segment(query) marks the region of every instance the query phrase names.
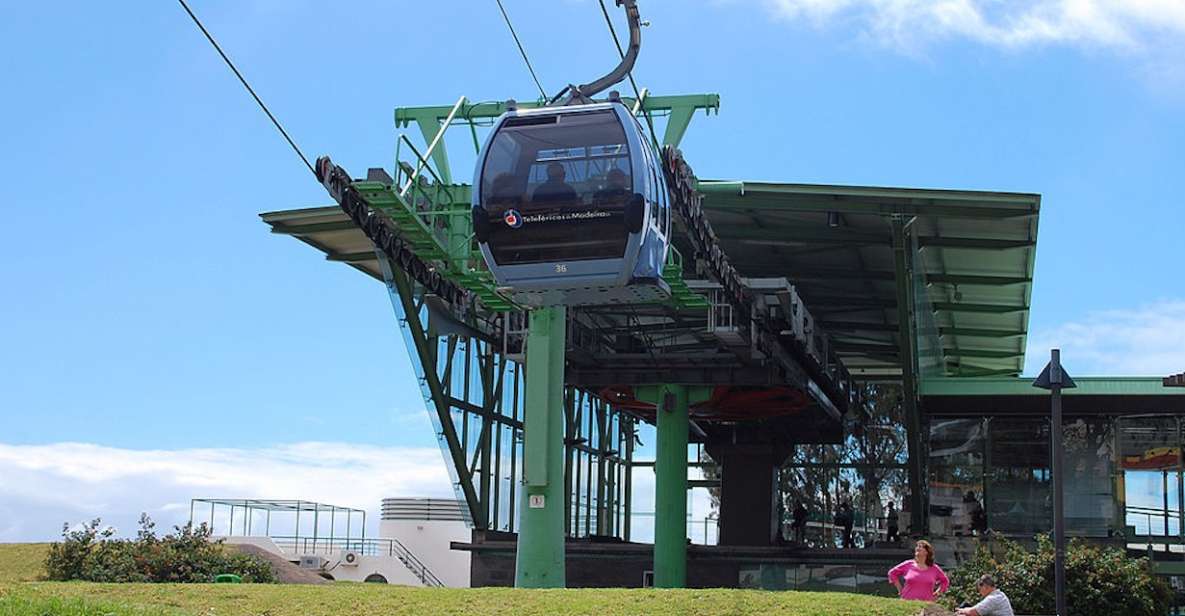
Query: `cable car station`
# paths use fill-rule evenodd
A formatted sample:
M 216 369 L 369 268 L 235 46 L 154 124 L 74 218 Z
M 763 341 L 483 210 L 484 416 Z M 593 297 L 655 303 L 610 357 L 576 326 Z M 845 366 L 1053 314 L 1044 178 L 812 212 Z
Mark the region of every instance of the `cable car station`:
M 472 585 L 713 587 L 746 585 L 883 591 L 883 571 L 904 553 L 888 541 L 883 514 L 887 500 L 902 506 L 901 533 L 933 539 L 945 561 L 955 564 L 985 527 L 1012 537 L 1050 530 L 1048 394 L 1018 377 L 1024 366 L 1041 197 L 1030 193 L 772 183 L 696 176 L 695 153 L 678 150 L 693 119 L 720 111 L 716 94 L 624 96 L 606 89 L 624 79 L 637 53 L 637 9 L 627 0 L 632 45 L 617 70 L 593 84 L 569 87 L 555 99 L 397 108 L 396 127 L 418 131 L 422 145 L 400 135 L 396 166 L 354 175 L 323 156 L 315 171 L 336 205 L 262 213 L 273 233 L 291 236 L 385 284 L 473 538 L 453 548 L 472 552 Z M 1185 388 L 1171 378 L 1077 378 L 1078 388 L 1065 393 L 1067 472 L 1067 532 L 1101 541 L 1160 545 L 1165 574 L 1180 574 L 1184 502 L 1168 504 L 1168 482 L 1185 483 L 1181 457 Z M 1165 505 L 1134 526 L 1124 501 L 1126 472 L 1163 473 Z M 790 542 L 787 484 L 823 485 L 811 527 L 821 541 Z M 688 489 L 718 490 L 715 545 L 689 545 Z M 653 544 L 633 542 L 639 473 L 653 467 Z M 840 502 L 855 506 L 861 549 L 843 548 L 829 541 Z M 454 133 L 472 141 L 477 163 L 474 173 L 450 168 L 445 136 Z M 653 431 L 654 460 L 637 459 L 641 435 Z M 904 438 L 899 451 L 877 451 L 894 430 Z M 690 480 L 689 468 L 713 467 L 714 476 Z M 895 409 L 891 424 L 878 421 L 886 403 Z M 970 520 L 978 507 L 987 526 Z

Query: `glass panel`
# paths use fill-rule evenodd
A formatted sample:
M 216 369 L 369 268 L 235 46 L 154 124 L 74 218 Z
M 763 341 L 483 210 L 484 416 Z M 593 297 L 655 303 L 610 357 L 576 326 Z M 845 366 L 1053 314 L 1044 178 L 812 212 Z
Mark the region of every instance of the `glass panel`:
M 987 527 L 987 519 L 982 500 L 984 457 L 986 437 L 986 421 L 981 419 L 933 420 L 930 429 L 930 476 L 929 480 L 930 500 L 930 534 L 935 537 L 962 536 L 982 533 Z
M 488 149 L 481 176 L 481 203 L 492 221 L 489 242 L 495 261 L 501 264 L 528 263 L 621 257 L 629 236 L 624 226 L 624 207 L 634 191 L 629 150 L 622 125 L 611 110 L 550 116 L 527 116 L 509 119 L 498 131 Z
M 1125 523 L 1135 534 L 1156 536 L 1175 535 L 1180 532 L 1178 524 L 1179 517 L 1178 472 L 1180 461 L 1180 452 L 1177 419 L 1172 416 L 1124 418 L 1119 422 L 1118 457 L 1123 472 L 1124 500 L 1126 507 Z
M 1063 445 L 1066 476 L 1064 483 L 1064 511 L 1067 533 L 1076 536 L 1108 537 L 1117 520 L 1114 489 L 1116 455 L 1113 422 L 1108 418 L 1076 418 L 1063 421 Z
M 994 531 L 1026 536 L 1051 531 L 1052 509 L 1049 464 L 1049 442 L 1048 421 L 1043 418 L 994 418 L 989 421 L 990 436 L 988 468 L 987 513 L 989 526 Z

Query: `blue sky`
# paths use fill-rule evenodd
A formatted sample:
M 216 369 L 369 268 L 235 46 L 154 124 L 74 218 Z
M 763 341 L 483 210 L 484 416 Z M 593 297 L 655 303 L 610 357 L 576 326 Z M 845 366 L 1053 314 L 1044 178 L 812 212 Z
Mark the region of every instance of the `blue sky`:
M 42 507 L 33 486 L 69 474 L 47 463 L 32 472 L 26 456 L 88 455 L 117 460 L 151 451 L 160 459 L 216 449 L 232 460 L 301 460 L 286 447 L 330 442 L 347 469 L 367 468 L 398 447 L 413 451 L 436 447 L 383 287 L 292 239 L 270 235 L 258 212 L 327 203 L 325 194 L 174 2 L 131 2 L 104 5 L 81 3 L 51 11 L 29 4 L 10 5 L 0 26 L 2 168 L 8 170 L 5 241 L 0 247 L 0 447 L 7 447 L 0 491 Z M 1185 9 L 1172 2 L 1123 3 L 994 3 L 975 0 L 727 0 L 715 2 L 648 0 L 638 81 L 658 94 L 717 92 L 723 101 L 720 116 L 695 119 L 683 147 L 701 177 L 1040 192 L 1043 204 L 1031 327 L 1035 344 L 1060 344 L 1074 374 L 1162 374 L 1185 369 L 1185 286 L 1179 274 L 1185 153 Z M 394 146 L 393 107 L 534 96 L 535 91 L 493 1 L 417 3 L 194 0 L 191 4 L 310 157 L 327 153 L 355 172 L 391 162 Z M 595 2 L 506 0 L 508 10 L 548 91 L 602 74 L 615 55 Z M 161 470 L 162 495 L 144 506 L 163 507 L 194 494 L 193 483 L 178 489 Z M 390 478 L 367 489 L 377 492 L 425 491 L 421 484 Z M 88 444 L 88 453 L 44 448 L 67 442 Z M 120 502 L 95 487 L 95 506 Z M 34 532 L 0 529 L 0 540 Z M 228 484 L 224 489 L 263 490 L 268 486 Z

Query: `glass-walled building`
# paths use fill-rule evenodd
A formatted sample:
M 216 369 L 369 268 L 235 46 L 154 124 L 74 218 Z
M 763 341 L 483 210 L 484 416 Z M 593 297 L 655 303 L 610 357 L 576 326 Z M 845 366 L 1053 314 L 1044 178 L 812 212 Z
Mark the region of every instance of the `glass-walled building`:
M 1052 529 L 1052 501 L 1049 394 L 1023 379 L 945 379 L 923 384 L 923 406 L 928 432 L 927 483 L 929 507 L 926 534 L 936 537 L 973 536 L 986 531 L 1025 539 Z M 1182 452 L 1185 406 L 1185 390 L 1164 387 L 1161 378 L 1078 378 L 1078 389 L 1066 390 L 1063 406 L 1064 501 L 1067 533 L 1072 536 L 1136 543 L 1181 544 L 1185 538 L 1180 522 L 1185 498 Z

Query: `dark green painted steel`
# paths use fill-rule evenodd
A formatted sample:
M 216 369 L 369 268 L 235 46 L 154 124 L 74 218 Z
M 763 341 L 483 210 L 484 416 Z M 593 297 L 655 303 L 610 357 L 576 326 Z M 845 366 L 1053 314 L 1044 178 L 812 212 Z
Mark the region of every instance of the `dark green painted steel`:
M 924 474 L 925 462 L 922 435 L 921 416 L 918 399 L 917 354 L 914 346 L 916 339 L 915 334 L 914 293 L 911 288 L 913 279 L 912 265 L 913 255 L 908 234 L 908 221 L 905 216 L 895 215 L 891 219 L 896 277 L 898 319 L 899 324 L 898 343 L 902 351 L 902 392 L 908 443 L 908 467 L 910 491 L 910 518 L 913 531 L 925 528 L 925 517 Z
M 516 557 L 515 586 L 529 588 L 561 588 L 565 586 L 565 538 L 564 407 L 564 362 L 566 334 L 566 307 L 561 306 L 537 309 L 531 312 L 526 353 L 528 375 L 524 413 L 524 484 L 520 505 L 521 518 Z

